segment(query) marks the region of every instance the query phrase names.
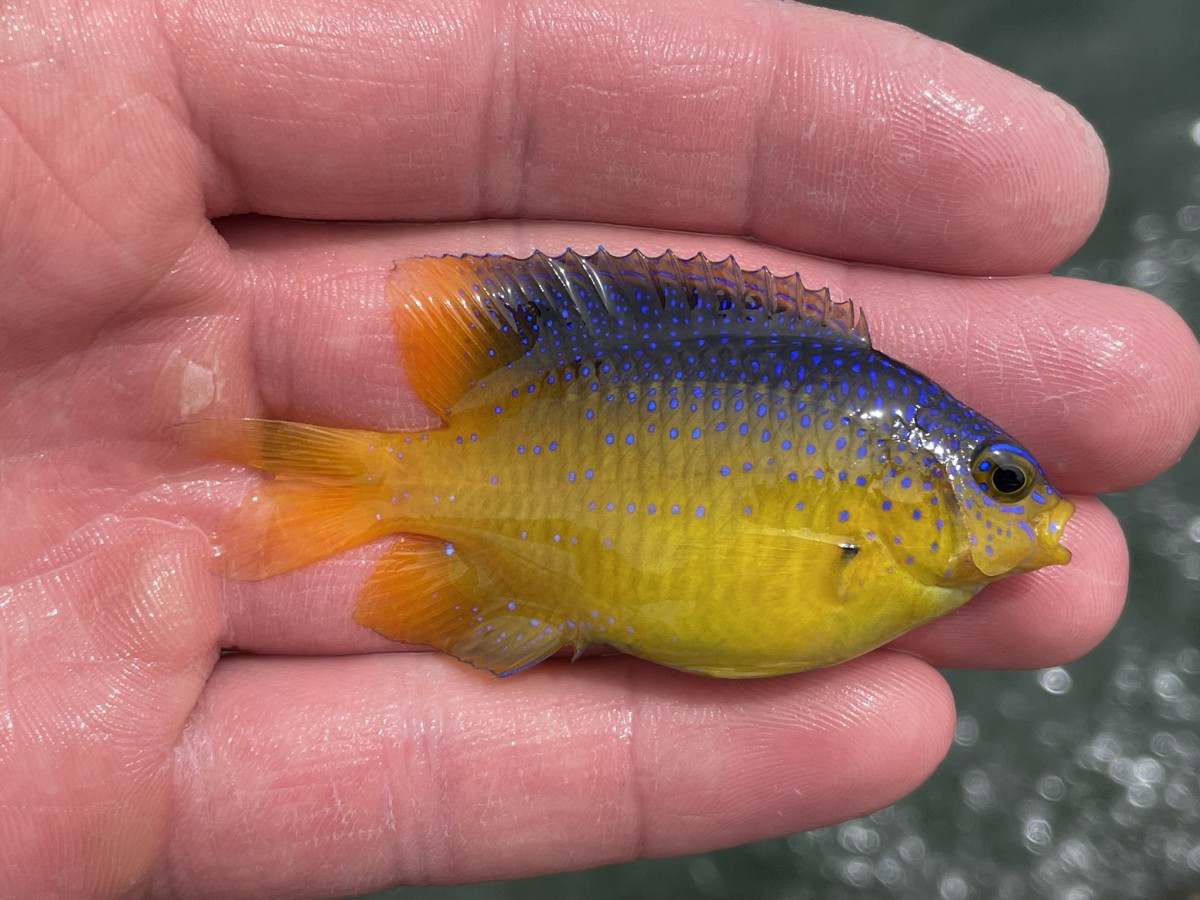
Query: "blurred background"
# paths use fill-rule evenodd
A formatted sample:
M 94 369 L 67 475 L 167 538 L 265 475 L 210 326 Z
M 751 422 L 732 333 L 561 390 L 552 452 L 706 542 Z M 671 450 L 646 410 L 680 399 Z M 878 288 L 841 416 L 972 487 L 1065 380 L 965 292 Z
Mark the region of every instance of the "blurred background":
M 954 747 L 936 774 L 909 798 L 869 817 L 821 830 L 703 855 L 632 863 L 559 876 L 452 888 L 406 888 L 375 896 L 381 900 L 507 900 L 694 897 L 836 900 L 843 898 L 1125 900 L 1132 898 L 1200 900 L 1200 446 L 1193 446 L 1181 464 L 1148 486 L 1105 498 L 1123 522 L 1132 550 L 1132 578 L 1127 610 L 1113 634 L 1084 660 L 1039 672 L 947 672 L 960 710 Z M 1195 0 L 970 0 L 862 0 L 822 5 L 900 22 L 1019 73 L 1070 101 L 1097 127 L 1111 155 L 1112 185 L 1105 214 L 1094 236 L 1059 273 L 1139 287 L 1170 303 L 1200 332 L 1200 3 Z

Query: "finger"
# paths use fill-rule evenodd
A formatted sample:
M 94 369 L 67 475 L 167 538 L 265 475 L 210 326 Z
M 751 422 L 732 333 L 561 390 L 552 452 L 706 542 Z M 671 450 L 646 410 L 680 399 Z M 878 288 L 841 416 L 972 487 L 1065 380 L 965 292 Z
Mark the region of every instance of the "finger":
M 350 894 L 399 883 L 455 882 L 517 876 L 720 847 L 842 820 L 888 804 L 920 783 L 945 754 L 954 724 L 953 700 L 937 672 L 904 655 L 880 653 L 835 670 L 756 682 L 713 682 L 622 659 L 549 664 L 515 679 L 495 680 L 437 657 L 411 654 L 328 660 L 227 659 L 219 665 L 176 756 L 176 827 L 156 882 L 158 892 L 181 896 Z
M 992 418 L 1032 448 L 1061 489 L 1081 493 L 1112 491 L 1148 480 L 1179 458 L 1200 427 L 1200 348 L 1184 322 L 1162 302 L 1130 289 L 1054 277 L 978 280 L 848 265 L 790 254 L 747 241 L 557 223 L 479 223 L 428 230 L 287 224 L 253 220 L 230 226 L 224 234 L 246 265 L 237 303 L 253 330 L 253 370 L 257 378 L 261 406 L 216 405 L 204 415 L 270 415 L 329 424 L 381 428 L 423 427 L 432 421 L 403 383 L 383 287 L 391 259 L 426 253 L 462 252 L 527 254 L 536 248 L 554 254 L 568 247 L 587 253 L 600 244 L 617 254 L 636 247 L 647 253 L 703 251 L 716 258 L 733 252 L 745 267 L 767 264 L 780 274 L 798 271 L 811 287 L 829 286 L 836 299 L 850 297 L 865 311 L 877 347 L 925 372 L 962 400 Z
M 1070 106 L 1027 82 L 944 44 L 891 24 L 791 3 L 712 0 L 621 0 L 597 9 L 564 0 L 535 4 L 462 0 L 404 5 L 277 0 L 268 7 L 242 2 L 169 6 L 164 19 L 175 67 L 166 83 L 178 83 L 213 168 L 206 184 L 210 215 L 250 211 L 290 217 L 429 220 L 523 217 L 581 219 L 756 236 L 774 243 L 823 255 L 950 271 L 998 274 L 1043 271 L 1064 259 L 1090 233 L 1103 203 L 1107 174 L 1104 152 L 1094 132 Z
M 935 666 L 970 668 L 1035 668 L 1061 664 L 1076 658 L 1096 646 L 1113 628 L 1124 604 L 1128 583 L 1129 553 L 1117 518 L 1096 499 L 1076 498 L 1078 509 L 1068 525 L 1063 541 L 1074 557 L 1068 566 L 1048 568 L 995 582 L 961 608 L 894 641 L 889 648 L 913 653 Z

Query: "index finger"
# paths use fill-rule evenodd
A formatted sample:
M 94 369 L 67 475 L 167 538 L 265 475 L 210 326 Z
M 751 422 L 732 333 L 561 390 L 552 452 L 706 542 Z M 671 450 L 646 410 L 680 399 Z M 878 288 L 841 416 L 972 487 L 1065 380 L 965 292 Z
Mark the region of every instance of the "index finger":
M 258 2 L 235 0 L 232 4 L 174 6 L 166 20 L 178 77 L 201 139 L 221 165 L 206 187 L 210 216 L 249 211 L 292 217 L 424 220 L 506 217 L 579 219 L 754 236 L 782 246 L 828 256 L 963 273 L 1011 274 L 1046 270 L 1065 258 L 1089 234 L 1103 203 L 1107 174 L 1103 149 L 1091 128 L 1069 105 L 1027 82 L 946 45 L 891 24 L 776 0 L 618 0 L 604 4 L 423 0 L 402 5 L 276 0 L 265 13 Z

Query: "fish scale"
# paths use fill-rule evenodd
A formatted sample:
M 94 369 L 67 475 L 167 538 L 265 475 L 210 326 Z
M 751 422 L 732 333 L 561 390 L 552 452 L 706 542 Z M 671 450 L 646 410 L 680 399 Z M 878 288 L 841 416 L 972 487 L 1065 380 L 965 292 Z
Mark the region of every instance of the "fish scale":
M 421 511 L 397 511 L 396 531 L 436 531 L 451 541 L 471 547 L 504 534 L 514 545 L 539 546 L 556 570 L 552 580 L 567 587 L 575 605 L 563 604 L 560 618 L 587 623 L 598 610 L 600 625 L 590 639 L 605 640 L 607 618 L 612 616 L 636 642 L 696 643 L 696 622 L 682 629 L 683 609 L 667 615 L 668 599 L 659 596 L 654 613 L 667 624 L 649 623 L 638 613 L 656 587 L 661 561 L 688 555 L 678 542 L 712 543 L 717 553 L 726 536 L 745 523 L 767 523 L 774 529 L 845 528 L 840 544 L 873 539 L 852 524 L 870 515 L 888 475 L 879 476 L 875 455 L 856 452 L 882 440 L 863 428 L 864 436 L 852 441 L 822 423 L 842 424 L 827 406 L 815 406 L 798 394 L 773 394 L 706 383 L 648 382 L 620 395 L 580 386 L 564 392 L 552 408 L 544 397 L 521 407 L 531 414 L 506 420 L 482 410 L 477 426 L 486 438 L 472 443 L 430 433 L 429 453 L 464 457 L 450 464 L 459 495 L 452 510 L 446 508 L 447 486 L 434 485 Z M 892 504 L 896 516 L 926 507 L 926 537 L 917 536 L 918 525 L 906 525 L 905 538 L 918 551 L 903 558 L 926 578 L 944 571 L 953 541 L 942 541 L 945 551 L 933 552 L 940 526 L 928 503 L 937 497 L 919 483 L 906 490 L 898 484 Z M 761 616 L 750 621 L 759 639 L 752 652 L 761 655 L 764 637 L 785 633 L 785 624 Z M 699 524 L 666 533 L 653 518 L 709 519 L 704 539 Z M 713 601 L 726 607 L 743 586 L 738 578 L 719 596 L 710 588 Z M 560 495 L 552 511 L 543 500 L 546 485 L 557 485 Z M 579 546 L 590 548 L 588 569 L 575 567 Z M 496 446 L 509 448 L 509 461 L 496 460 Z M 893 541 L 898 535 L 885 530 L 876 539 Z M 405 477 L 404 466 L 393 468 L 396 479 Z M 538 619 L 555 618 L 543 610 Z
M 440 257 L 399 263 L 389 283 L 399 344 L 418 394 L 443 417 L 443 427 L 406 435 L 257 421 L 202 423 L 193 433 L 201 450 L 275 473 L 223 530 L 224 571 L 236 577 L 263 578 L 379 536 L 398 535 L 358 598 L 355 619 L 391 638 L 428 644 L 497 674 L 511 674 L 568 645 L 580 650 L 594 641 L 688 671 L 735 678 L 795 671 L 848 659 L 961 604 L 993 578 L 1070 559 L 1058 539 L 1073 506 L 1047 484 L 1041 468 L 1013 438 L 922 375 L 872 348 L 863 317 L 798 280 L 703 257 L 567 253 L 554 257 Z

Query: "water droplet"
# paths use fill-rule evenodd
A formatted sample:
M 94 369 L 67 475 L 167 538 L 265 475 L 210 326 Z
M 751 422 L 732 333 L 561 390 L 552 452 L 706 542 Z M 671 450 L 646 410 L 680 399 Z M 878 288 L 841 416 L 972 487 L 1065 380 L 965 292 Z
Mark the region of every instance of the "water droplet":
M 1188 854 L 1186 861 L 1189 869 L 1200 873 L 1200 843 L 1197 843 Z
M 1161 671 L 1155 675 L 1153 682 L 1153 690 L 1160 697 L 1167 700 L 1178 698 L 1185 692 L 1185 687 L 1181 678 L 1175 673 L 1171 671 Z
M 869 860 L 857 856 L 843 861 L 841 867 L 841 876 L 843 881 L 854 887 L 867 887 L 873 879 L 873 868 Z
M 954 735 L 954 743 L 959 746 L 970 747 L 976 743 L 979 737 L 979 726 L 977 720 L 972 715 L 959 715 L 957 720 Z
M 1065 783 L 1061 777 L 1052 774 L 1043 776 L 1038 782 L 1037 790 L 1039 795 L 1046 800 L 1055 801 L 1061 800 L 1065 795 L 1066 791 L 1065 787 Z
M 1180 238 L 1171 242 L 1168 248 L 1168 256 L 1171 263 L 1176 266 L 1183 266 L 1195 259 L 1200 252 L 1200 248 L 1195 241 Z
M 1135 261 L 1130 272 L 1130 280 L 1133 285 L 1144 288 L 1154 287 L 1162 283 L 1166 278 L 1166 269 L 1159 260 L 1146 258 L 1142 258 Z
M 707 892 L 716 887 L 721 880 L 721 874 L 715 863 L 708 855 L 694 857 L 688 864 L 688 875 L 696 885 Z
M 1178 655 L 1178 664 L 1181 670 L 1188 674 L 1200 674 L 1200 647 L 1186 647 Z
M 1200 543 L 1200 515 L 1191 520 L 1187 527 L 1187 532 L 1189 537 L 1193 542 Z
M 1135 237 L 1139 240 L 1145 242 L 1151 242 L 1161 239 L 1166 232 L 1167 226 L 1161 215 L 1153 214 L 1146 214 L 1135 219 L 1132 230 Z
M 1161 781 L 1163 776 L 1163 767 L 1159 761 L 1151 757 L 1142 757 L 1135 761 L 1133 767 L 1134 777 L 1142 782 L 1151 783 L 1157 783 Z
M 1052 839 L 1052 829 L 1048 822 L 1041 818 L 1030 818 L 1023 824 L 1023 835 L 1029 849 L 1035 852 L 1043 852 L 1050 846 Z
M 1052 667 L 1041 671 L 1038 675 L 1039 684 L 1047 692 L 1056 695 L 1060 695 L 1068 693 L 1072 686 L 1072 679 L 1068 672 L 1061 667 Z
M 965 878 L 955 871 L 944 876 L 940 881 L 938 887 L 938 895 L 941 900 L 965 900 L 969 895 L 969 886 Z
M 903 884 L 905 872 L 902 866 L 894 859 L 886 857 L 877 861 L 874 867 L 874 877 L 880 884 L 890 888 L 897 888 Z
M 906 862 L 912 864 L 920 862 L 925 858 L 926 852 L 926 848 L 924 840 L 920 837 L 916 835 L 911 835 L 901 839 L 897 846 L 897 851 L 902 859 Z
M 1157 792 L 1152 786 L 1138 782 L 1127 787 L 1126 796 L 1129 803 L 1139 809 L 1149 809 L 1155 805 L 1157 798 Z
M 879 850 L 881 841 L 877 830 L 867 827 L 856 821 L 852 821 L 839 827 L 838 832 L 838 840 L 844 850 L 861 854 L 871 854 Z
M 979 768 L 974 768 L 967 771 L 962 778 L 962 786 L 965 796 L 965 803 L 973 809 L 979 810 L 991 807 L 995 801 L 995 797 L 990 779 L 986 772 Z

